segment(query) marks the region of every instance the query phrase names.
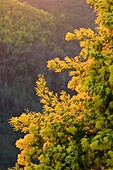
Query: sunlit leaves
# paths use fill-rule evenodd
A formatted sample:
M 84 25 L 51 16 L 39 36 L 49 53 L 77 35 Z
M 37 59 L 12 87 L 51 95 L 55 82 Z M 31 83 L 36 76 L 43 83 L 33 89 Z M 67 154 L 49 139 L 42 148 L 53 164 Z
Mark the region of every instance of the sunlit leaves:
M 68 41 L 76 39 L 76 38 L 75 34 L 68 32 L 66 35 L 65 39 Z
M 27 133 L 24 138 L 17 141 L 17 147 L 22 150 L 18 158 L 18 162 L 28 168 L 37 166 L 36 168 L 41 170 L 44 169 L 63 169 L 82 170 L 80 169 L 88 170 L 97 167 L 107 166 L 109 168 L 113 168 L 113 152 L 112 154 L 113 146 L 113 96 L 113 49 L 112 51 L 113 38 L 111 34 L 112 30 L 112 22 L 113 18 L 111 8 L 113 4 L 111 1 L 103 0 L 105 1 L 97 0 L 91 0 L 87 2 L 92 4 L 97 12 L 97 19 L 98 27 L 95 34 L 91 29 L 86 29 L 82 28 L 66 35 L 66 40 L 80 40 L 81 51 L 78 56 L 73 58 L 65 57 L 63 61 L 57 58 L 48 62 L 48 68 L 57 72 L 61 72 L 67 69 L 71 78 L 68 84 L 68 88 L 78 92 L 77 95 L 71 96 L 62 90 L 59 94 L 50 91 L 43 76 L 39 76 L 38 80 L 36 83 L 36 93 L 41 99 L 43 106 L 42 114 L 40 113 L 24 115 L 17 118 L 12 118 L 11 122 L 15 129 Z M 36 165 L 31 159 L 33 153 L 35 158 L 40 161 L 40 165 Z M 104 12 L 110 15 L 111 21 L 102 13 Z M 35 154 L 33 147 L 37 149 Z
M 44 107 L 43 114 L 36 113 L 32 113 L 32 112 L 26 115 L 24 113 L 18 118 L 12 118 L 11 120 L 11 124 L 16 127 L 14 128 L 17 130 L 21 129 L 20 130 L 26 134 L 24 138 L 17 141 L 16 146 L 21 149 L 21 153 L 18 157 L 18 163 L 25 166 L 26 167 L 35 167 L 35 163 L 33 166 L 32 161 L 33 160 L 37 159 L 40 161 L 40 165 L 36 167 L 40 169 L 42 168 L 43 170 L 43 164 L 46 168 L 46 166 L 50 166 L 50 163 L 54 168 L 68 167 L 67 163 L 72 166 L 74 170 L 75 167 L 78 167 L 78 163 L 74 165 L 73 166 L 74 160 L 77 161 L 78 150 L 76 144 L 76 140 L 77 134 L 80 130 L 82 128 L 81 123 L 77 120 L 80 120 L 79 115 L 80 114 L 78 108 L 75 104 L 74 98 L 71 98 L 70 95 L 66 94 L 66 92 L 62 91 L 59 97 L 51 92 L 49 90 L 46 86 L 46 83 L 43 77 L 40 76 L 36 84 L 37 95 L 38 94 L 45 101 L 42 101 L 44 105 Z M 78 109 L 78 113 L 76 113 L 77 111 Z M 26 129 L 27 131 L 24 130 Z M 75 148 L 76 150 L 73 149 Z M 58 166 L 60 165 L 61 167 Z

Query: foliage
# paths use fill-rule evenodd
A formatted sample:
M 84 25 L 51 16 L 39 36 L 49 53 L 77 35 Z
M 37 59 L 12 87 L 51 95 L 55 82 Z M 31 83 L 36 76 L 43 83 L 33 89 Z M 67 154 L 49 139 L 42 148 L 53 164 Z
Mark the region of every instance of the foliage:
M 21 170 L 23 169 L 19 167 L 18 163 L 17 162 L 13 168 L 8 168 L 8 170 Z
M 53 95 L 53 93 L 49 91 L 47 87 L 46 88 L 46 83 L 43 77 L 40 77 L 38 82 L 37 80 L 37 88 L 36 88 L 38 96 L 42 97 L 41 103 L 45 104 L 44 105 L 44 110 L 43 114 L 39 113 L 28 113 L 27 116 L 24 112 L 19 118 L 13 118 L 12 117 L 11 122 L 14 126 L 15 123 L 15 130 L 19 130 L 19 129 L 26 134 L 24 138 L 25 139 L 19 139 L 16 144 L 16 146 L 20 148 L 22 151 L 20 155 L 18 155 L 18 163 L 27 167 L 26 169 L 32 168 L 30 169 L 47 169 L 51 168 L 48 166 L 51 166 L 56 169 L 63 168 L 67 167 L 69 169 L 71 163 L 71 167 L 72 165 L 74 170 L 76 168 L 79 166 L 77 165 L 75 167 L 74 162 L 76 162 L 77 164 L 78 159 L 76 156 L 78 155 L 78 146 L 76 139 L 78 133 L 81 132 L 81 127 L 82 129 L 81 123 L 78 124 L 79 115 L 76 115 L 77 119 L 75 119 L 75 111 L 76 113 L 75 106 L 74 108 L 75 102 L 63 91 L 62 90 L 61 95 L 58 102 L 58 94 Z M 41 163 L 40 165 L 34 164 L 33 163 L 37 158 Z M 49 159 L 52 158 L 52 155 L 54 155 L 54 159 Z
M 81 169 L 87 170 L 92 168 L 105 166 L 112 169 L 113 167 L 113 123 L 112 119 L 113 107 L 113 22 L 113 4 L 112 0 L 103 0 L 105 1 L 97 0 L 88 0 L 87 2 L 92 5 L 97 13 L 96 23 L 98 24 L 97 33 L 95 33 L 90 29 L 86 29 L 82 28 L 78 30 L 74 30 L 74 33 L 67 33 L 66 40 L 80 40 L 80 45 L 82 49 L 79 55 L 74 58 L 65 57 L 64 62 L 57 58 L 48 62 L 48 68 L 60 72 L 66 69 L 70 70 L 68 74 L 72 77 L 68 84 L 69 89 L 76 90 L 79 94 L 71 96 L 62 90 L 59 95 L 50 91 L 46 86 L 46 82 L 43 76 L 40 76 L 36 84 L 36 89 L 37 95 L 41 98 L 41 102 L 43 105 L 43 113 L 35 113 L 31 112 L 27 114 L 23 113 L 20 117 L 11 118 L 11 124 L 14 126 L 15 130 L 21 130 L 25 135 L 23 139 L 19 139 L 16 143 L 16 145 L 21 151 L 18 157 L 18 163 L 24 166 L 24 170 L 43 169 L 49 170 L 54 169 L 59 170 L 64 169 L 83 170 Z
M 0 0 L 0 66 L 0 140 L 1 138 L 0 147 L 0 160 L 2 160 L 0 164 L 0 169 L 7 169 L 7 167 L 13 166 L 17 156 L 18 150 L 14 145 L 15 141 L 22 136 L 19 132 L 14 134 L 8 124 L 8 120 L 10 117 L 19 115 L 25 109 L 27 114 L 29 110 L 36 111 L 41 109 L 39 102 L 35 96 L 33 87 L 35 82 L 37 78 L 37 74 L 44 73 L 49 87 L 53 90 L 58 91 L 62 88 L 65 89 L 66 87 L 65 83 L 69 77 L 63 72 L 62 76 L 54 72 L 50 72 L 45 68 L 47 60 L 53 58 L 53 56 L 58 56 L 62 58 L 67 54 L 72 57 L 75 52 L 75 45 L 76 47 L 76 54 L 80 48 L 73 42 L 69 43 L 64 40 L 64 36 L 67 31 L 73 30 L 75 24 L 77 27 L 84 26 L 89 26 L 88 24 L 89 22 L 91 27 L 93 27 L 92 14 L 90 13 L 91 18 L 89 21 L 89 15 L 88 11 L 84 3 L 76 6 L 76 1 L 71 1 L 70 5 L 67 0 L 62 2 L 62 7 L 58 0 L 54 3 L 52 0 L 54 6 L 52 8 L 50 1 L 43 0 L 35 1 L 39 3 L 43 6 L 45 5 L 46 9 L 41 10 L 34 8 L 29 5 L 25 3 L 20 3 L 16 0 L 6 0 L 2 1 Z M 79 11 L 79 7 L 84 9 L 85 14 Z M 47 5 L 44 4 L 44 1 L 50 3 Z M 74 7 L 71 14 L 72 4 L 72 3 Z M 18 164 L 15 168 L 19 169 Z M 58 8 L 55 9 L 55 3 Z M 49 10 L 50 7 L 55 10 Z M 75 10 L 78 11 L 78 14 L 75 13 Z M 65 16 L 61 14 L 65 12 Z M 62 81 L 62 84 L 59 83 Z
M 64 57 L 67 52 L 71 57 L 75 53 L 75 45 L 73 42 L 69 44 L 64 42 L 64 34 L 71 29 L 68 22 L 65 16 L 65 23 L 62 19 L 62 17 L 58 17 L 55 12 L 54 18 L 53 14 L 47 13 L 52 11 L 47 10 L 51 4 L 45 8 L 47 12 L 32 7 L 26 3 L 21 3 L 17 1 L 11 0 L 9 1 L 5 0 L 1 2 L 0 18 L 1 22 L 0 27 L 0 72 L 0 108 L 1 112 L 5 112 L 16 115 L 23 111 L 25 107 L 36 111 L 36 104 L 34 94 L 33 96 L 34 91 L 33 87 L 39 73 L 45 74 L 49 87 L 53 90 L 59 91 L 61 88 L 66 89 L 66 83 L 68 78 L 67 78 L 66 74 L 62 74 L 62 77 L 59 75 L 52 72 L 50 73 L 46 68 L 46 62 L 54 56 Z M 67 5 L 67 1 L 63 4 L 64 8 L 59 13 L 59 15 L 64 12 Z M 5 23 L 5 17 L 9 20 Z M 77 44 L 76 52 L 79 51 Z M 60 83 L 61 79 L 63 81 L 62 86 Z M 59 7 L 59 2 L 55 5 Z M 59 32 L 56 35 L 56 29 Z M 73 17 L 77 17 L 74 14 Z M 30 37 L 33 37 L 32 41 Z M 20 92 L 23 88 L 22 93 Z M 12 48 L 11 43 L 13 46 Z M 33 27 L 33 29 L 30 28 Z
M 0 19 L 3 22 L 6 15 L 11 24 L 5 23 L 1 22 L 0 39 L 1 37 L 0 48 L 0 106 L 0 110 L 2 115 L 2 120 L 8 119 L 10 117 L 14 114 L 17 115 L 25 109 L 23 108 L 28 108 L 31 110 L 38 110 L 41 106 L 37 107 L 37 101 L 35 100 L 34 91 L 33 87 L 39 73 L 44 73 L 47 79 L 50 89 L 58 91 L 61 87 L 66 88 L 65 82 L 66 81 L 66 76 L 62 75 L 62 77 L 52 71 L 51 73 L 45 68 L 47 60 L 55 56 L 59 56 L 63 58 L 68 48 L 72 48 L 71 49 L 70 55 L 72 55 L 75 44 L 70 44 L 70 46 L 66 47 L 67 43 L 64 43 L 64 37 L 65 32 L 69 29 L 69 25 L 66 21 L 64 22 L 59 19 L 54 17 L 49 13 L 32 7 L 27 4 L 21 3 L 17 1 L 10 0 L 10 1 L 4 0 L 6 1 L 1 2 Z M 28 40 L 25 39 L 27 33 L 28 36 L 32 35 L 36 35 L 33 41 L 30 40 L 30 37 L 27 37 Z M 31 25 L 36 24 L 38 28 L 36 31 L 31 29 Z M 25 29 L 23 33 L 18 34 L 18 32 Z M 60 84 L 61 79 L 63 79 L 63 85 Z M 56 34 L 56 29 L 60 33 Z M 28 32 L 29 27 L 29 34 Z M 7 113 L 9 114 L 2 114 Z

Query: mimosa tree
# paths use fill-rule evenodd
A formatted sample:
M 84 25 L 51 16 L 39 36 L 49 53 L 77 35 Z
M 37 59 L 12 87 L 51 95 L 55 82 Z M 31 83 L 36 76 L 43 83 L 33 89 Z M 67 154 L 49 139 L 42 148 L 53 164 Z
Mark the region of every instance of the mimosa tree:
M 89 170 L 96 167 L 113 169 L 113 0 L 87 0 L 87 3 L 92 5 L 97 13 L 97 17 L 96 21 L 97 27 L 95 32 L 90 29 L 86 29 L 82 28 L 66 35 L 66 40 L 79 40 L 82 49 L 78 56 L 74 58 L 65 57 L 64 62 L 57 58 L 48 62 L 48 68 L 57 72 L 61 72 L 68 69 L 71 79 L 68 83 L 68 88 L 77 91 L 77 95 L 73 95 L 72 97 L 63 90 L 59 94 L 51 92 L 46 85 L 46 82 L 43 76 L 39 76 L 38 80 L 36 83 L 36 93 L 41 98 L 41 102 L 43 105 L 42 113 L 36 113 L 32 112 L 28 113 L 24 113 L 19 117 L 11 118 L 11 124 L 15 130 L 20 130 L 25 134 L 23 139 L 17 140 L 16 145 L 20 150 L 17 161 L 19 165 L 22 165 L 25 170 Z

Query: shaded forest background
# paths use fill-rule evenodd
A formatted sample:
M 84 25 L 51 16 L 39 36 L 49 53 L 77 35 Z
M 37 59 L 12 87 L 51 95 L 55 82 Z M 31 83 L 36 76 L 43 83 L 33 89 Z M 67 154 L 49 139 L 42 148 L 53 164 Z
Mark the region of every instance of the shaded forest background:
M 51 71 L 48 71 L 46 67 L 47 61 L 53 58 L 58 57 L 63 59 L 66 56 L 74 57 L 80 50 L 78 42 L 65 42 L 65 35 L 68 31 L 72 31 L 76 28 L 84 27 L 86 28 L 91 27 L 94 31 L 95 25 L 94 21 L 95 19 L 95 15 L 88 5 L 85 4 L 85 0 L 79 0 L 81 1 L 73 0 L 31 0 L 19 0 L 23 3 L 27 3 L 36 8 L 39 9 L 37 15 L 32 16 L 29 10 L 19 6 L 22 3 L 12 4 L 11 5 L 11 1 L 6 1 L 8 6 L 3 9 L 1 5 L 0 20 L 0 29 L 2 30 L 2 23 L 4 23 L 4 30 L 5 31 L 0 31 L 0 140 L 0 170 L 4 170 L 11 166 L 15 163 L 18 151 L 14 146 L 15 141 L 21 134 L 12 132 L 12 129 L 8 123 L 8 119 L 14 116 L 18 116 L 24 111 L 32 110 L 33 111 L 37 111 L 41 110 L 41 105 L 40 105 L 38 97 L 35 96 L 35 92 L 34 88 L 37 78 L 38 74 L 44 74 L 46 78 L 49 88 L 57 92 L 63 89 L 67 91 L 66 87 L 66 83 L 68 80 L 67 73 L 65 72 L 61 75 L 58 74 Z M 5 38 L 5 32 L 8 32 L 9 26 L 12 26 L 6 16 L 3 21 L 1 16 L 5 13 L 14 19 L 14 23 L 15 27 L 18 31 L 12 34 L 10 31 L 10 37 Z M 24 32 L 22 32 L 26 23 L 27 25 L 29 20 L 29 27 L 25 31 L 29 33 L 24 38 Z M 21 23 L 18 23 L 18 17 L 21 18 Z M 20 33 L 22 38 L 18 39 Z M 31 39 L 28 38 L 31 32 Z M 23 14 L 25 17 L 23 20 Z M 71 93 L 70 91 L 67 92 Z

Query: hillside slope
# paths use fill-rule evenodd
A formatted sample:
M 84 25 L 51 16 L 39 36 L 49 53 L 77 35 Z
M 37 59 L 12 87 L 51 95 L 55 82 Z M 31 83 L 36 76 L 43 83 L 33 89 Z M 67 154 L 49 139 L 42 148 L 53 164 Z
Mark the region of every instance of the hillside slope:
M 47 12 L 45 11 L 34 8 L 27 4 L 21 3 L 16 0 L 3 0 L 5 1 L 0 0 L 0 41 L 5 42 L 11 44 L 15 45 L 13 46 L 25 45 L 33 43 L 35 39 L 39 39 L 40 41 L 44 43 L 52 36 L 50 30 L 54 30 L 55 29 L 54 24 L 55 24 L 55 20 L 53 16 Z
M 68 24 L 72 25 L 74 29 L 75 28 L 80 28 L 81 26 L 84 27 L 89 27 L 94 28 L 95 26 L 94 24 L 95 14 L 91 8 L 90 10 L 89 4 L 88 6 L 85 2 L 85 0 L 79 0 L 81 1 L 75 0 L 42 0 L 19 0 L 22 2 L 26 2 L 31 5 L 35 7 L 35 8 L 42 9 L 45 11 L 47 11 L 54 15 L 57 18 L 59 18 L 63 20 L 66 20 Z

